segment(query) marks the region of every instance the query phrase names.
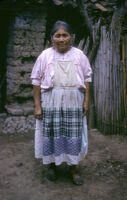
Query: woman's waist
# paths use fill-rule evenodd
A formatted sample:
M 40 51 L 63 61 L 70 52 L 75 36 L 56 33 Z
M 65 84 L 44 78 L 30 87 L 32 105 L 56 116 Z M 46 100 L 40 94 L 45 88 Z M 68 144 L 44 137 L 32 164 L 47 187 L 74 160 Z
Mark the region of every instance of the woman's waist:
M 58 90 L 79 90 L 79 88 L 78 87 L 64 86 L 55 86 L 51 89 Z
M 44 85 L 46 84 L 41 84 L 40 87 L 41 87 L 41 91 L 43 92 L 48 91 L 53 89 L 58 90 L 79 90 L 84 91 L 85 89 L 85 84 L 80 85 L 80 84 L 75 85 L 77 86 L 57 86 L 53 84 L 49 85 L 51 84 Z
M 57 91 L 61 92 L 59 91 L 63 92 L 67 91 L 70 92 L 68 91 L 73 91 L 77 92 L 75 91 L 79 92 L 83 92 L 84 93 L 85 88 L 81 87 L 76 86 L 78 87 L 66 87 L 55 86 L 46 88 L 41 87 L 41 93 L 49 92 L 53 91 Z

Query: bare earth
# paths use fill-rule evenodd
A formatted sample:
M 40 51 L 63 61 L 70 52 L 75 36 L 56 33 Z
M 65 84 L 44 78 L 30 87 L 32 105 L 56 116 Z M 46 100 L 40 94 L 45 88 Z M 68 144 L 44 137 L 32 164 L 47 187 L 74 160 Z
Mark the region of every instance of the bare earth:
M 127 137 L 117 136 L 105 136 L 99 133 L 96 129 L 89 130 L 89 152 L 87 158 L 82 161 L 79 169 L 84 179 L 84 186 L 74 186 L 68 176 L 68 167 L 64 164 L 58 168 L 58 172 L 59 176 L 58 180 L 54 183 L 47 180 L 46 176 L 46 172 L 47 168 L 41 164 L 41 160 L 34 159 L 34 137 L 32 133 L 26 136 L 0 136 L 0 200 L 67 200 L 127 200 Z

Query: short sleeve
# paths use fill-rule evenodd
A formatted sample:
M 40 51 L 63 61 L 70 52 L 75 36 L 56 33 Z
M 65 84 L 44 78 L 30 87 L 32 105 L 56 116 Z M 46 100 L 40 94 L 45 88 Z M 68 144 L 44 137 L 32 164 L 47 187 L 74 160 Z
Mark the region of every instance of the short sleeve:
M 91 82 L 92 80 L 92 70 L 88 59 L 86 55 L 85 56 L 83 52 L 82 51 L 81 60 L 81 67 L 83 72 L 84 78 L 84 82 Z
M 34 65 L 31 75 L 32 84 L 35 85 L 40 86 L 41 84 L 41 80 L 43 75 L 43 71 L 45 64 L 45 56 L 43 52 L 37 59 Z

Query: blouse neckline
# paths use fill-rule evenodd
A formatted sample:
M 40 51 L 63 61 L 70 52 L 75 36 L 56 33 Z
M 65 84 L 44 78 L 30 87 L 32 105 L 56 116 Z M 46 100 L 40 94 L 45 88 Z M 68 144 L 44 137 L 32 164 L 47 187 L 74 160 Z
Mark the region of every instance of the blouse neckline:
M 58 52 L 53 46 L 52 48 L 55 52 L 55 53 L 60 55 L 64 57 L 64 55 L 68 54 L 72 49 L 72 46 L 71 46 L 68 51 L 64 52 L 66 53 L 62 53 Z

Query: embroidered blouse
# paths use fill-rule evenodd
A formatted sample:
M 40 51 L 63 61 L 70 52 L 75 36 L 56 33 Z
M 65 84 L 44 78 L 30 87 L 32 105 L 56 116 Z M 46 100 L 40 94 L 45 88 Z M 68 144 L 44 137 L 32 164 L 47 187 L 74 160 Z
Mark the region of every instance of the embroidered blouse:
M 54 64 L 56 60 L 67 61 L 72 61 L 74 64 L 75 69 L 77 77 L 78 83 L 77 88 L 84 88 L 85 90 L 85 82 L 91 82 L 91 76 L 92 72 L 88 58 L 84 54 L 82 51 L 74 47 L 71 47 L 70 50 L 65 53 L 60 53 L 56 51 L 53 47 L 52 47 L 42 51 L 42 52 L 37 59 L 33 68 L 31 75 L 32 84 L 35 85 L 40 86 L 41 88 L 41 92 L 44 92 L 46 89 L 53 88 L 54 84 Z

